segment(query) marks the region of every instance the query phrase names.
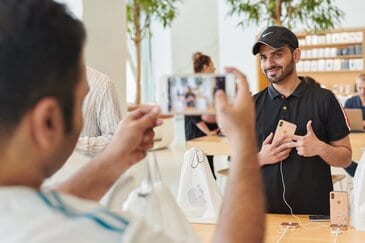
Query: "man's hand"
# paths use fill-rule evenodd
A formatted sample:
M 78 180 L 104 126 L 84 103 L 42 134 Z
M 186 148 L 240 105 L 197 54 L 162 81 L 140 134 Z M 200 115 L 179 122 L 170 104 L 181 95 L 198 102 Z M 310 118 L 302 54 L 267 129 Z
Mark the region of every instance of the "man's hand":
M 236 98 L 233 103 L 229 103 L 227 98 L 224 92 L 220 90 L 217 91 L 215 96 L 216 102 L 217 121 L 221 130 L 229 139 L 236 140 L 240 140 L 242 139 L 241 135 L 245 133 L 254 131 L 254 117 L 255 117 L 253 101 L 249 91 L 248 86 L 245 75 L 241 73 L 241 72 L 234 68 L 226 68 L 226 72 L 234 74 L 238 79 L 237 85 L 238 90 Z
M 73 194 L 83 198 L 94 200 L 99 200 L 110 188 L 120 175 L 132 165 L 144 158 L 148 149 L 152 148 L 154 135 L 153 128 L 163 123 L 157 119 L 160 112 L 158 108 L 149 106 L 140 108 L 130 113 L 130 115 L 120 123 L 110 143 L 103 152 L 82 167 L 69 178 L 55 187 L 58 190 Z
M 211 136 L 217 135 L 218 130 L 217 129 L 209 131 L 210 132 L 206 135 Z
M 116 132 L 113 137 L 112 141 L 106 149 L 105 153 L 116 161 L 119 161 L 129 167 L 130 166 L 144 158 L 146 155 L 147 150 L 153 147 L 154 132 L 153 128 L 163 123 L 158 118 L 160 111 L 158 107 L 146 106 L 147 107 L 142 107 L 130 113 L 129 116 L 120 123 Z
M 214 239 L 214 242 L 263 242 L 264 222 L 264 201 L 263 197 L 260 170 L 257 159 L 257 152 L 255 134 L 255 116 L 253 100 L 248 88 L 246 77 L 236 69 L 229 67 L 226 71 L 233 74 L 238 78 L 237 87 L 237 94 L 233 102 L 229 103 L 225 93 L 221 90 L 217 91 L 215 95 L 217 118 L 218 124 L 227 136 L 232 150 L 232 163 L 228 178 L 225 197 L 224 197 L 218 221 Z M 250 215 L 248 225 L 247 215 Z
M 293 146 L 290 142 L 290 140 L 288 136 L 284 136 L 280 137 L 274 142 L 272 144 L 273 137 L 273 133 L 270 133 L 268 137 L 264 140 L 260 151 L 258 154 L 258 159 L 261 166 L 270 164 L 274 164 L 279 162 L 287 158 L 289 155 L 291 151 Z
M 317 138 L 317 137 L 313 130 L 312 125 L 311 126 L 312 122 L 313 121 L 309 120 L 306 126 L 307 128 L 307 134 L 303 136 L 294 135 L 292 139 L 296 141 L 292 143 L 294 147 L 295 145 L 298 155 L 306 157 L 310 157 L 319 155 L 319 154 L 318 150 L 322 148 L 323 142 Z

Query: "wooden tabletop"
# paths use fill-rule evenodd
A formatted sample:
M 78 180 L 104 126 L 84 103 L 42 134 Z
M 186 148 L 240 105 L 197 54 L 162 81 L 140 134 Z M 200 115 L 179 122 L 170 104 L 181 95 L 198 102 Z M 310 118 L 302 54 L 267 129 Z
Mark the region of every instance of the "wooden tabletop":
M 352 157 L 354 161 L 359 161 L 362 154 L 362 152 L 365 148 L 365 133 L 350 133 L 350 140 L 352 148 Z
M 188 149 L 192 147 L 200 147 L 208 155 L 231 155 L 231 149 L 229 145 L 228 141 L 226 137 L 212 136 L 206 136 L 187 141 L 186 145 Z M 350 141 L 352 146 L 352 150 L 353 154 L 352 157 L 354 161 L 358 161 L 360 159 L 362 152 L 362 148 L 365 148 L 365 133 L 350 133 Z
M 231 154 L 231 150 L 230 146 L 226 137 L 214 136 L 204 136 L 198 138 L 187 141 L 186 145 L 187 149 L 189 149 L 193 147 L 198 147 L 202 149 L 207 155 L 229 155 Z
M 307 215 L 299 216 L 304 226 L 300 226 L 294 230 L 290 230 L 285 234 L 280 242 L 283 243 L 293 242 L 295 243 L 316 242 L 320 243 L 335 242 L 335 235 L 330 233 L 329 222 L 309 222 Z M 266 219 L 265 243 L 277 242 L 279 238 L 283 235 L 283 231 L 281 229 L 281 222 L 299 222 L 297 219 L 290 215 L 274 214 L 267 214 Z M 351 227 L 348 227 L 348 229 L 338 236 L 337 242 L 345 243 L 346 242 L 358 243 L 365 242 L 365 231 L 358 231 Z M 194 229 L 202 243 L 206 243 L 211 242 L 216 225 L 210 224 L 193 224 Z

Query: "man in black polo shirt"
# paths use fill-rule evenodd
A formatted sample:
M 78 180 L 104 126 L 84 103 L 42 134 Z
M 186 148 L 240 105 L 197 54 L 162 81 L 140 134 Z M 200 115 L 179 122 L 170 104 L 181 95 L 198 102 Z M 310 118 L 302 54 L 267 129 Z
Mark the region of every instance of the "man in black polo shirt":
M 347 167 L 351 161 L 352 152 L 348 134 L 349 130 L 346 124 L 343 112 L 334 95 L 328 90 L 312 86 L 298 77 L 295 66 L 300 58 L 300 51 L 297 38 L 294 33 L 284 27 L 270 26 L 263 32 L 253 48 L 253 55 L 259 54 L 260 58 L 261 69 L 270 82 L 269 87 L 254 95 L 256 110 L 256 132 L 258 140 L 259 154 L 259 162 L 262 167 L 262 172 L 265 188 L 268 212 L 275 213 L 290 213 L 289 207 L 293 208 L 293 213 L 304 214 L 329 214 L 329 193 L 333 188 L 331 177 L 330 166 Z M 294 136 L 284 136 L 272 143 L 273 134 L 280 118 L 298 125 Z M 285 187 L 285 195 L 282 194 Z

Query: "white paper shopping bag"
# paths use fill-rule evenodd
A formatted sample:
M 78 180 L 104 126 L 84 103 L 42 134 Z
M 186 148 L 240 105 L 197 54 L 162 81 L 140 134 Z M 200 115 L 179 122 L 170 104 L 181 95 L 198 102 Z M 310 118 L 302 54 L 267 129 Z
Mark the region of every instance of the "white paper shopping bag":
M 185 152 L 181 173 L 177 198 L 177 202 L 178 204 L 184 212 L 186 216 L 191 223 L 216 223 L 219 215 L 220 208 L 222 201 L 222 195 L 210 169 L 208 161 L 203 151 L 200 148 L 194 147 Z
M 353 183 L 353 197 L 352 195 L 353 200 L 351 210 L 351 218 L 352 226 L 356 229 L 365 231 L 365 153 L 364 151 L 359 162 L 354 176 Z
M 128 198 L 123 203 L 122 210 L 131 213 L 137 217 L 142 218 L 145 222 L 158 231 L 163 231 L 173 242 L 186 243 L 197 243 L 198 240 L 191 226 L 182 211 L 177 204 L 175 199 L 168 188 L 162 180 L 155 155 L 153 152 L 149 154 L 148 158 L 145 162 L 146 168 L 146 173 L 140 184 L 135 189 L 129 193 Z

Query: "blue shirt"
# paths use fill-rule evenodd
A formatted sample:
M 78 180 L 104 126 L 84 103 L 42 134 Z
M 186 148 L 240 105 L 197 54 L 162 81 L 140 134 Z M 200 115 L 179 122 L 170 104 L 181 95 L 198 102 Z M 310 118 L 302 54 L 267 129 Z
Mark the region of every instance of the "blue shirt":
M 345 108 L 358 108 L 362 109 L 363 120 L 365 120 L 365 106 L 362 105 L 360 97 L 357 95 L 352 97 L 347 100 L 346 101 L 344 107 Z

